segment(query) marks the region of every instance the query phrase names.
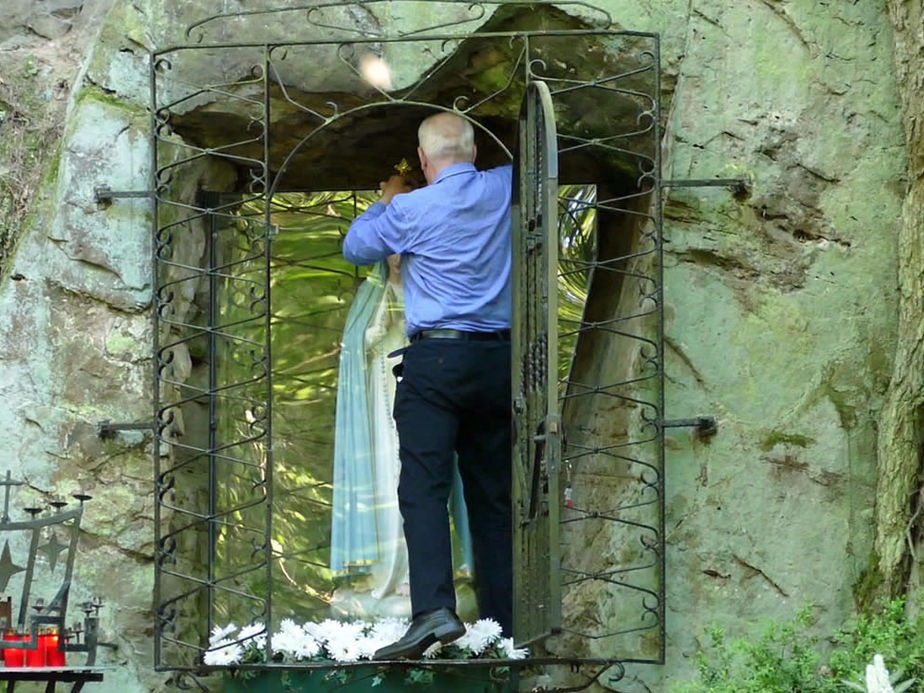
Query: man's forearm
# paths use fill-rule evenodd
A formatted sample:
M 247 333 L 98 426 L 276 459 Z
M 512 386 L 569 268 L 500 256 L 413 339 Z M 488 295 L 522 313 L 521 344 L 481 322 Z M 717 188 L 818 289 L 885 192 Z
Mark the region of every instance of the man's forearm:
M 362 214 L 353 221 L 343 243 L 343 256 L 350 262 L 357 265 L 368 265 L 383 259 L 392 253 L 384 246 L 375 228 L 375 221 L 385 210 L 387 206 L 377 201 Z

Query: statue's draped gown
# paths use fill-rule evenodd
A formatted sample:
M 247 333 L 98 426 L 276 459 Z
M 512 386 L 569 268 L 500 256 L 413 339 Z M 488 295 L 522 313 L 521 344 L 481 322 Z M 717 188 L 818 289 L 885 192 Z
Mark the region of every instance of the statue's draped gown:
M 391 369 L 402 357 L 387 355 L 406 345 L 402 290 L 399 276 L 388 276 L 386 263 L 379 263 L 357 291 L 344 328 L 337 393 L 335 443 L 333 473 L 333 511 L 331 537 L 331 570 L 335 576 L 350 576 L 352 584 L 346 584 L 336 591 L 333 605 L 340 616 L 410 616 L 407 554 L 397 496 L 400 467 L 398 437 L 392 414 L 396 383 Z M 468 523 L 457 472 L 450 503 L 456 545 L 456 574 L 470 574 L 472 562 Z

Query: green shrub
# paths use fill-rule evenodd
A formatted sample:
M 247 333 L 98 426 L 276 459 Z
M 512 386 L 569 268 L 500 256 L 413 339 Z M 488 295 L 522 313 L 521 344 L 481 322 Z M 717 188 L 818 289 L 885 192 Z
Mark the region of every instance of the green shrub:
M 829 659 L 829 666 L 834 676 L 847 680 L 855 681 L 861 679 L 866 666 L 877 653 L 883 655 L 887 667 L 892 673 L 901 672 L 904 679 L 913 678 L 919 681 L 924 680 L 924 595 L 922 595 L 917 617 L 913 619 L 907 618 L 904 599 L 900 599 L 887 603 L 880 613 L 873 615 L 861 615 L 834 636 L 834 648 Z M 918 685 L 910 690 L 920 690 Z
M 924 680 L 924 615 L 911 619 L 907 617 L 904 600 L 899 599 L 888 603 L 880 613 L 856 617 L 826 640 L 829 644 L 827 660 L 823 657 L 819 638 L 809 632 L 814 622 L 812 606 L 802 608 L 791 622 L 783 624 L 769 623 L 757 640 L 736 639 L 729 641 L 722 628 L 715 626 L 707 632 L 710 644 L 696 655 L 697 681 L 677 685 L 673 690 L 683 693 L 822 693 L 850 690 L 844 682 L 863 684 L 866 667 L 877 653 L 882 655 L 889 670 L 904 679 Z M 915 685 L 907 690 L 922 690 Z

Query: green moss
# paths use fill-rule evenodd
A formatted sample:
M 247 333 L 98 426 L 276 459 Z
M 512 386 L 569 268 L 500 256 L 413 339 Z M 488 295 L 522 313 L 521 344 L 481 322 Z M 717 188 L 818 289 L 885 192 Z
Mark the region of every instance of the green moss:
M 61 160 L 62 153 L 62 149 L 60 138 L 55 143 L 48 161 L 45 165 L 45 169 L 41 183 L 42 187 L 53 185 L 56 182 Z
M 147 115 L 144 107 L 130 103 L 118 95 L 94 85 L 84 87 L 76 94 L 75 103 L 78 105 L 87 100 L 91 100 L 129 113 Z
M 138 341 L 132 337 L 118 333 L 114 333 L 106 339 L 106 349 L 109 354 L 118 354 L 129 353 L 138 349 Z
M 807 436 L 796 434 L 789 434 L 778 431 L 773 431 L 760 442 L 759 447 L 763 451 L 768 451 L 778 444 L 783 444 L 792 445 L 803 448 L 806 448 L 815 443 L 815 439 Z
M 853 587 L 853 596 L 858 613 L 869 613 L 876 604 L 879 597 L 880 589 L 883 583 L 883 577 L 879 567 L 879 555 L 873 550 L 868 567 L 862 571 L 860 577 Z

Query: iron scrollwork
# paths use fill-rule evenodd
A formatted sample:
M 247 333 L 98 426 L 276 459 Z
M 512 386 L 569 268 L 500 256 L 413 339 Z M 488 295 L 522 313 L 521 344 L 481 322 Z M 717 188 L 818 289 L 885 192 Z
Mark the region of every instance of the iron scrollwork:
M 156 51 L 151 68 L 156 220 L 154 239 L 156 344 L 157 582 L 157 662 L 159 667 L 193 671 L 200 667 L 211 627 L 234 608 L 272 625 L 273 473 L 273 321 L 274 221 L 287 170 L 298 165 L 300 155 L 327 131 L 384 106 L 451 111 L 466 117 L 508 157 L 516 147 L 487 123 L 539 82 L 547 83 L 552 115 L 559 125 L 552 149 L 567 181 L 540 211 L 552 239 L 527 238 L 533 253 L 553 243 L 560 254 L 547 281 L 559 338 L 553 344 L 534 339 L 518 366 L 521 379 L 551 387 L 552 410 L 521 430 L 534 441 L 527 459 L 525 522 L 553 518 L 547 536 L 561 542 L 561 559 L 549 557 L 548 579 L 562 583 L 561 634 L 539 645 L 531 662 L 598 667 L 622 678 L 625 662 L 659 663 L 664 659 L 664 574 L 663 325 L 658 36 L 618 31 L 608 14 L 584 2 L 554 3 L 555 9 L 582 16 L 579 26 L 526 30 L 486 24 L 496 11 L 548 5 L 534 2 L 440 2 L 451 11 L 434 22 L 394 29 L 375 19 L 378 8 L 401 14 L 402 2 L 350 2 L 332 1 L 295 7 L 214 15 L 189 26 L 189 44 Z M 416 46 L 426 58 L 413 82 L 397 87 L 370 87 L 357 67 L 360 54 L 380 55 L 400 46 Z M 433 86 L 457 71 L 452 59 L 478 40 L 499 48 L 497 76 L 484 90 L 441 92 Z M 292 66 L 320 52 L 335 57 L 356 89 L 318 99 L 288 81 Z M 246 126 L 208 145 L 182 138 L 184 117 L 203 105 L 248 113 Z M 213 163 L 239 173 L 234 201 L 197 199 L 187 183 Z M 184 57 L 193 52 L 214 59 L 216 79 L 195 81 L 183 71 Z M 294 42 L 263 27 L 269 19 L 304 21 L 313 38 Z M 185 418 L 194 407 L 205 407 L 209 424 L 205 439 L 184 436 Z M 604 597 L 599 619 L 585 619 L 574 606 L 591 593 Z M 273 118 L 281 111 L 300 114 L 298 133 L 280 131 Z M 248 480 L 239 496 L 221 496 L 221 474 Z M 273 159 L 273 141 L 292 137 L 289 154 Z M 606 547 L 585 547 L 586 536 L 610 536 Z M 530 395 L 521 392 L 513 407 L 522 419 Z M 224 58 L 241 67 L 240 79 L 229 78 Z M 254 218 L 240 212 L 250 202 L 266 209 Z M 192 353 L 201 376 L 192 380 L 181 372 L 189 369 Z M 241 40 L 210 42 L 220 29 Z M 560 461 L 549 459 L 552 437 L 561 448 Z M 221 545 L 232 534 L 240 541 L 232 547 Z M 197 556 L 189 546 L 205 546 Z

